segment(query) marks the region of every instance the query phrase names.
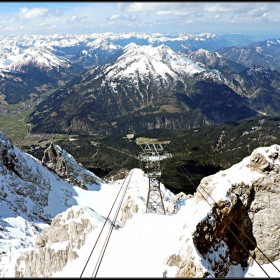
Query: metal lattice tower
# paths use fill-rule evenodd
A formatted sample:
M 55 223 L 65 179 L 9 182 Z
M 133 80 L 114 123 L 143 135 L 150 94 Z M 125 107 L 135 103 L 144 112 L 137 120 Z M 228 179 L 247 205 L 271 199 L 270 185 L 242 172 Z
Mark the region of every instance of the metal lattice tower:
M 146 213 L 149 210 L 153 210 L 157 212 L 162 214 L 166 214 L 160 189 L 160 179 L 163 169 L 165 165 L 164 159 L 171 158 L 172 156 L 171 154 L 164 151 L 163 146 L 165 144 L 169 144 L 171 141 L 162 141 L 154 139 L 139 138 L 135 141 L 141 148 L 143 152 L 139 154 L 138 159 L 139 157 L 140 165 L 141 167 L 148 176 L 149 180 L 149 186 L 147 198 L 146 209 Z

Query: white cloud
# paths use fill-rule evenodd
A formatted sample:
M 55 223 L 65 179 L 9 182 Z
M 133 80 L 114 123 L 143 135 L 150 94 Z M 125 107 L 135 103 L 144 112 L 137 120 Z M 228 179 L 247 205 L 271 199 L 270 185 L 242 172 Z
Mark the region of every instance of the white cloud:
M 13 31 L 15 28 L 12 26 L 1 26 L 0 29 L 2 31 Z
M 262 17 L 265 13 L 266 12 L 268 11 L 268 8 L 264 6 L 263 6 L 261 7 L 260 7 L 256 9 L 249 11 L 248 14 L 254 18 L 255 17 Z
M 80 22 L 85 18 L 87 17 L 80 17 L 76 15 L 72 16 L 71 18 L 66 21 L 69 23 L 73 23 Z
M 109 21 L 117 20 L 125 18 L 119 14 L 115 14 L 108 18 Z
M 169 2 L 136 2 L 132 3 L 118 3 L 115 8 L 121 10 L 124 12 L 133 13 L 152 12 L 159 15 L 166 15 L 170 14 L 179 15 L 186 15 L 193 14 L 196 16 L 202 13 L 218 13 L 235 14 L 239 14 L 248 15 L 254 17 L 262 16 L 264 12 L 273 11 L 280 8 L 280 3 L 264 2 L 210 2 Z
M 51 26 L 49 24 L 45 23 L 41 23 L 37 26 L 40 27 L 46 27 Z
M 38 7 L 30 9 L 24 7 L 22 8 L 21 8 L 18 14 L 18 17 L 21 19 L 30 20 L 28 19 L 33 19 L 39 17 L 43 17 L 47 15 L 49 11 L 48 8 Z
M 130 15 L 127 17 L 125 17 L 125 20 L 130 21 L 140 21 L 140 18 L 136 15 Z
M 212 13 L 239 13 L 244 14 L 242 13 L 247 13 L 255 8 L 260 5 L 261 4 L 259 4 L 252 2 L 251 3 L 231 2 L 225 3 L 227 2 L 216 3 L 212 2 L 214 3 L 205 3 L 204 8 L 203 6 L 204 11 Z
M 126 5 L 121 8 L 125 12 L 135 13 L 136 12 L 155 12 L 156 14 L 163 15 L 168 14 L 185 15 L 189 14 L 193 12 L 199 12 L 200 10 L 201 3 L 195 3 L 187 2 L 189 3 L 175 2 L 151 2 L 153 3 L 147 2 L 143 3 L 137 2 L 135 3 L 131 3 Z
M 162 14 L 163 15 L 172 13 L 172 11 L 169 10 L 165 11 L 159 11 L 156 13 L 161 15 Z
M 52 14 L 56 17 L 58 17 L 62 15 L 63 13 L 64 12 L 60 9 L 54 9 L 52 12 Z
M 126 17 L 119 14 L 115 14 L 110 17 L 106 19 L 109 21 L 119 20 L 130 21 L 140 21 L 140 18 L 136 15 L 130 15 Z

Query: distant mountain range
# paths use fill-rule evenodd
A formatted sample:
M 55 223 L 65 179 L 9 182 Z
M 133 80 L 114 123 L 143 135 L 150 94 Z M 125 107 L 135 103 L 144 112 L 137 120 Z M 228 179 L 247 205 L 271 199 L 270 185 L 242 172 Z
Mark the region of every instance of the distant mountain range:
M 70 270 L 78 275 L 92 247 L 93 240 L 98 240 L 99 229 L 105 221 L 117 231 L 108 268 L 116 261 L 116 252 L 120 252 L 129 237 L 135 237 L 128 247 L 136 251 L 142 246 L 144 266 L 151 267 L 156 276 L 181 277 L 243 277 L 259 275 L 254 260 L 266 269 L 271 261 L 279 264 L 279 213 L 277 209 L 279 192 L 279 157 L 280 93 L 279 39 L 253 42 L 250 37 L 234 34 L 157 34 L 135 33 L 119 34 L 107 33 L 86 35 L 20 36 L 0 37 L 0 101 L 3 115 L 20 100 L 41 97 L 29 118 L 29 136 L 34 136 L 34 145 L 29 143 L 19 147 L 32 150 L 34 157 L 17 148 L 0 128 L 0 239 L 0 275 L 6 277 L 75 276 Z M 139 150 L 135 142 L 138 137 L 171 140 L 168 150 L 172 155 L 172 160 L 166 162 L 166 171 L 161 178 L 162 199 L 168 216 L 146 214 L 148 179 L 141 170 L 131 168 L 139 164 L 137 157 Z M 130 172 L 130 185 L 116 223 L 105 218 L 117 191 L 121 190 Z M 119 259 L 116 270 L 104 269 L 105 272 L 122 275 L 121 262 L 127 271 L 128 263 L 136 266 L 135 274 L 139 276 L 139 261 L 128 255 L 126 261 Z M 146 241 L 150 236 L 150 228 L 162 237 L 150 248 Z M 106 173 L 110 179 L 109 184 L 86 168 Z M 45 149 L 43 144 L 49 134 L 55 142 Z M 279 275 L 270 271 L 269 276 Z M 145 277 L 148 270 L 142 269 Z M 55 135 L 62 132 L 69 135 Z
M 254 65 L 266 66 L 267 67 L 274 68 L 279 71 L 280 69 L 280 40 L 276 39 L 270 39 L 272 40 L 267 40 L 260 42 L 255 42 L 243 47 L 230 46 L 226 46 L 218 50 L 217 50 L 220 55 L 245 66 L 246 67 L 250 67 Z
M 251 38 L 238 34 L 228 34 L 218 35 L 209 33 L 195 34 L 162 34 L 128 33 L 120 34 L 107 33 L 103 34 L 38 36 L 40 35 L 2 37 L 0 41 L 0 73 L 2 77 L 0 93 L 5 102 L 16 103 L 29 97 L 33 94 L 38 96 L 49 91 L 49 97 L 39 104 L 30 119 L 34 132 L 54 132 L 106 134 L 115 132 L 136 131 L 158 128 L 185 129 L 234 121 L 259 114 L 272 115 L 279 115 L 279 74 L 278 69 L 279 42 L 275 39 L 267 40 L 263 42 L 252 42 Z M 51 95 L 50 90 L 58 89 Z
M 138 131 L 148 129 L 160 128 L 183 129 L 232 121 L 256 115 L 257 113 L 249 108 L 247 102 L 242 97 L 227 86 L 225 77 L 217 70 L 208 70 L 201 67 L 189 59 L 186 55 L 177 53 L 164 44 L 156 47 L 150 46 L 138 46 L 134 42 L 123 48 L 123 54 L 113 63 L 96 67 L 78 76 L 37 106 L 36 111 L 31 117 L 31 121 L 34 125 L 32 131 L 57 132 L 72 133 L 76 132 L 88 134 L 92 133 L 103 134 L 133 130 Z

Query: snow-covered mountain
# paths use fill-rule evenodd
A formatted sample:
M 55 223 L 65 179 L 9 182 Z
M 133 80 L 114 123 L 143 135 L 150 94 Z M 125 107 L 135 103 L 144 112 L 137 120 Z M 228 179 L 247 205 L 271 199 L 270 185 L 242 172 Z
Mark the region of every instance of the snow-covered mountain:
M 0 276 L 8 277 L 91 277 L 110 228 L 111 222 L 121 200 L 120 195 L 106 224 L 105 219 L 119 191 L 124 197 L 113 231 L 96 277 L 260 277 L 265 276 L 280 277 L 279 235 L 280 215 L 277 207 L 280 196 L 278 187 L 280 164 L 280 146 L 262 147 L 255 150 L 251 155 L 228 169 L 204 178 L 193 196 L 181 193 L 176 196 L 160 184 L 167 215 L 162 215 L 155 212 L 146 212 L 146 201 L 148 186 L 148 179 L 140 169 L 133 169 L 125 179 L 104 183 L 91 173 L 96 183 L 87 185 L 88 191 L 68 183 L 33 157 L 22 152 L 1 132 L 1 164 L 0 232 L 1 236 Z M 69 166 L 76 164 L 75 160 L 60 147 L 55 144 L 48 149 L 54 149 L 59 157 L 63 156 Z M 124 194 L 122 186 L 128 186 L 127 192 Z M 97 246 L 91 251 L 98 238 Z M 104 231 L 99 235 L 104 225 Z
M 91 67 L 104 64 L 105 63 L 107 63 L 110 59 L 114 59 L 116 54 L 116 56 L 122 51 L 122 47 L 111 42 L 106 39 L 105 40 L 100 38 L 99 40 L 99 38 L 91 42 L 89 42 L 84 46 L 82 50 L 71 58 L 71 62 L 81 65 Z
M 183 77 L 188 76 L 192 76 L 196 73 L 200 73 L 206 69 L 200 67 L 184 55 L 179 55 L 166 45 L 161 45 L 157 47 L 153 47 L 152 45 L 144 46 L 140 46 L 132 42 L 123 49 L 124 53 L 117 59 L 115 63 L 109 66 L 105 66 L 101 74 L 106 76 L 103 84 L 110 81 L 112 85 L 118 81 L 128 80 L 134 82 L 139 89 L 139 84 L 137 83 L 136 78 L 140 79 L 142 83 L 146 80 L 150 80 L 150 83 L 156 83 L 160 84 L 162 82 L 164 86 L 171 80 L 183 82 Z M 94 79 L 99 79 L 99 74 Z
M 1 93 L 5 95 L 5 100 L 9 103 L 16 103 L 25 99 L 32 93 L 40 94 L 45 91 L 56 88 L 56 87 L 64 84 L 76 75 L 84 70 L 83 68 L 75 65 L 66 58 L 55 54 L 57 52 L 50 46 L 46 46 L 36 47 L 32 46 L 24 47 L 17 45 L 17 41 L 5 43 L 6 40 L 0 42 L 0 74 L 2 78 Z
M 96 67 L 87 71 L 67 84 L 41 103 L 36 109 L 37 113 L 32 115 L 33 131 L 55 132 L 59 133 L 69 131 L 92 133 L 105 133 L 120 132 L 132 130 L 136 131 L 155 128 L 178 128 L 187 129 L 193 127 L 230 121 L 248 117 L 257 114 L 247 107 L 247 102 L 236 93 L 226 86 L 224 76 L 216 69 L 207 70 L 197 65 L 184 54 L 179 54 L 164 44 L 156 47 L 150 46 L 140 46 L 132 43 L 124 47 L 122 55 L 115 62 Z M 211 99 L 211 108 L 207 108 Z M 49 106 L 49 111 L 43 106 Z M 146 116 L 143 120 L 142 115 Z
M 4 36 L 0 37 L 0 66 L 1 76 L 4 82 L 2 93 L 5 97 L 5 101 L 9 103 L 16 103 L 27 98 L 32 93 L 41 94 L 41 93 L 63 85 L 76 75 L 89 68 L 107 63 L 115 62 L 118 57 L 122 55 L 128 45 L 132 43 L 142 46 L 150 46 L 157 47 L 163 45 L 170 47 L 174 51 L 184 50 L 188 49 L 194 51 L 202 48 L 210 51 L 214 51 L 223 47 L 231 47 L 234 42 L 248 42 L 248 38 L 238 34 L 214 34 L 210 33 L 192 34 L 185 34 L 181 33 L 175 34 L 145 33 L 118 33 L 68 34 L 57 34 L 48 36 L 38 35 L 20 35 Z M 11 76 L 15 74 L 26 81 L 26 86 L 16 94 L 14 88 L 22 86 L 21 80 L 18 84 L 17 76 L 13 76 L 13 80 L 8 80 Z
M 180 51 L 186 53 L 188 57 L 202 67 L 208 69 L 216 69 L 223 73 L 228 74 L 238 73 L 246 68 L 246 67 L 233 61 L 228 60 L 225 55 L 223 58 L 218 52 L 212 52 L 208 50 L 203 49 L 199 49 L 195 51 L 191 51 L 188 49 L 183 49 Z
M 18 54 L 22 53 L 25 49 L 34 48 L 47 48 L 53 52 L 51 53 L 62 55 L 65 57 L 68 55 L 74 56 L 73 61 L 85 66 L 103 63 L 110 55 L 115 53 L 115 51 L 131 43 L 135 43 L 138 45 L 149 45 L 158 46 L 164 44 L 176 51 L 181 46 L 187 46 L 194 50 L 201 48 L 213 50 L 226 46 L 232 46 L 231 39 L 228 42 L 225 38 L 226 34 L 221 34 L 219 35 L 210 33 L 192 34 L 185 34 L 181 33 L 175 34 L 145 33 L 137 33 L 133 32 L 129 33 L 121 33 L 117 34 L 108 32 L 109 33 L 77 34 L 57 34 L 48 36 L 38 35 L 17 35 L 0 37 L 0 52 L 8 54 L 17 52 Z M 243 36 L 240 34 L 235 34 L 234 37 L 242 40 Z M 92 60 L 89 59 L 91 56 Z
M 54 68 L 58 68 L 59 66 L 68 68 L 70 65 L 69 60 L 59 57 L 55 56 L 47 47 L 39 48 L 31 47 L 27 49 L 21 49 L 15 45 L 9 52 L 6 48 L 2 49 L 2 53 L 0 55 L 0 68 L 7 70 L 20 72 L 24 72 L 23 68 L 31 64 L 35 67 L 44 68 L 48 71 Z

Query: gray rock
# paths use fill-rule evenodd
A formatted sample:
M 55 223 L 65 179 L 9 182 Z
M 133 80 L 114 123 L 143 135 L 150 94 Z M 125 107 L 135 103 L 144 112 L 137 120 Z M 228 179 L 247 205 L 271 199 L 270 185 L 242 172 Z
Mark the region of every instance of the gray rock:
M 49 147 L 44 151 L 44 155 L 42 159 L 42 163 L 46 165 L 47 167 L 69 183 L 73 185 L 78 186 L 83 189 L 88 190 L 86 184 L 99 184 L 102 180 L 87 170 L 73 158 L 70 159 L 69 156 L 66 160 L 67 153 L 58 146 L 53 143 L 51 143 Z
M 227 197 L 212 204 L 212 210 L 205 215 L 205 218 L 198 222 L 195 230 L 192 235 L 192 241 L 200 256 L 209 264 L 207 268 L 202 266 L 203 262 L 199 264 L 193 260 L 192 252 L 182 252 L 170 255 L 166 262 L 167 266 L 178 266 L 176 277 L 204 277 L 208 275 L 203 270 L 218 278 L 226 276 L 231 265 L 235 265 L 240 264 L 244 269 L 253 263 L 253 258 L 261 264 L 268 264 L 270 259 L 272 262 L 280 259 L 280 233 L 279 229 L 280 221 L 280 214 L 278 205 L 280 200 L 280 193 L 279 152 L 279 146 L 272 146 L 265 149 L 265 153 L 260 150 L 255 150 L 250 157 L 248 168 L 262 175 L 255 178 L 249 183 L 241 182 L 237 184 L 233 184 L 227 191 Z M 212 179 L 216 175 L 212 175 L 202 179 L 195 196 L 197 202 L 203 201 L 205 197 L 211 196 L 215 187 Z M 268 258 L 268 259 L 260 252 L 262 251 Z M 186 248 L 190 248 L 188 244 Z M 213 258 L 214 251 L 216 252 Z M 233 236 L 236 235 L 237 239 Z
M 129 196 L 128 195 L 127 201 L 123 204 L 122 209 L 120 221 L 122 222 L 122 227 L 124 227 L 127 221 L 127 220 L 132 218 L 134 214 L 138 212 L 138 206 L 133 199 Z
M 75 205 L 66 211 L 66 218 L 63 218 L 63 214 L 58 214 L 53 221 L 50 227 L 44 229 L 36 238 L 36 243 L 37 249 L 32 251 L 26 252 L 19 257 L 16 262 L 15 273 L 15 277 L 51 277 L 53 273 L 61 271 L 66 264 L 75 260 L 78 256 L 76 250 L 81 248 L 84 245 L 86 237 L 89 233 L 97 227 L 97 224 L 93 223 L 83 208 Z M 57 250 L 52 248 L 57 243 L 65 243 L 65 248 Z M 24 262 L 25 269 L 20 268 L 20 262 Z M 81 216 L 80 222 L 78 222 Z

